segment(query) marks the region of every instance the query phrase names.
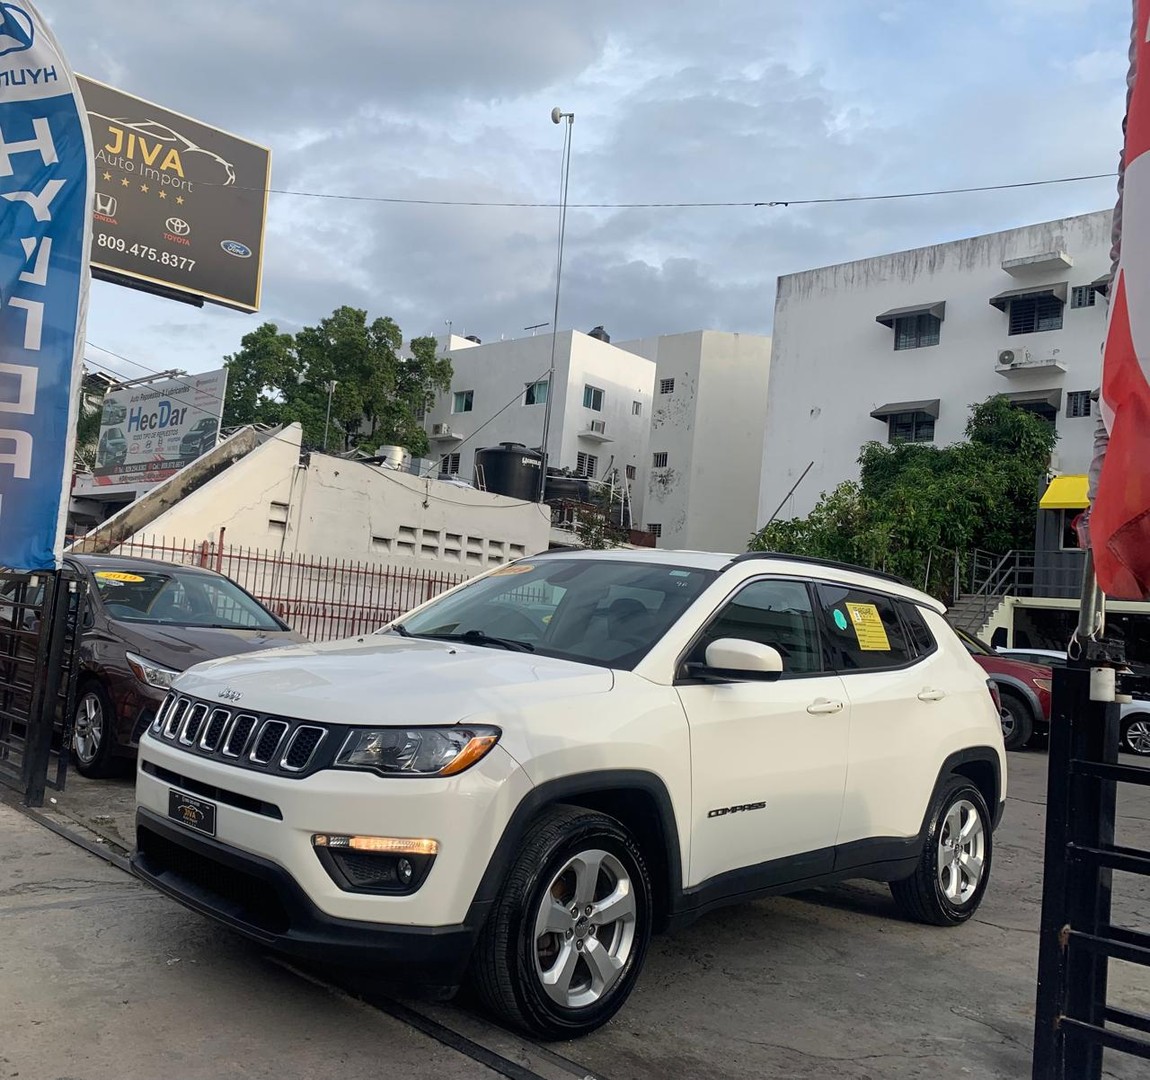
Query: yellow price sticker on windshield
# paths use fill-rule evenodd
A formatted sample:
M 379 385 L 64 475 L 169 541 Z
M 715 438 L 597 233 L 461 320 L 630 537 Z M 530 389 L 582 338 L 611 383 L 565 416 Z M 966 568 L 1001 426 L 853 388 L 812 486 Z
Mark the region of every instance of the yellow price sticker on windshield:
M 890 643 L 877 606 L 872 604 L 847 603 L 846 606 L 851 618 L 851 622 L 861 651 L 890 651 Z
M 102 571 L 96 571 L 95 577 L 102 580 L 126 583 L 143 583 L 146 579 L 139 575 L 124 572 Z
M 530 572 L 536 568 L 533 564 L 510 564 L 491 572 L 490 576 L 505 576 L 516 575 Z

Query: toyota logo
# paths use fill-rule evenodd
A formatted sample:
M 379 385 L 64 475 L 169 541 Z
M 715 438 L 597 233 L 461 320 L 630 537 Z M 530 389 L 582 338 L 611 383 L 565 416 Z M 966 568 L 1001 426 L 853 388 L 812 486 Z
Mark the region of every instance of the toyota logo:
M 174 217 L 172 217 L 166 220 L 166 227 L 169 232 L 177 236 L 187 236 L 190 232 L 190 226 L 184 220 Z

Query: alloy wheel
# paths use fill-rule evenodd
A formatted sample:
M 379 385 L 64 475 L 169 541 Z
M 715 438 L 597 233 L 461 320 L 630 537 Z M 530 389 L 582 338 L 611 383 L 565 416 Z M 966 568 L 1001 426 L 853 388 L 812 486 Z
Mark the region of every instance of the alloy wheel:
M 1125 748 L 1130 752 L 1141 755 L 1150 755 L 1150 720 L 1144 719 L 1136 719 L 1127 727 L 1124 736 Z
M 83 695 L 77 707 L 74 727 L 73 744 L 76 755 L 80 762 L 86 765 L 95 761 L 104 737 L 104 715 L 101 701 L 95 693 L 89 692 Z
M 986 834 L 981 816 L 973 803 L 961 798 L 950 806 L 939 832 L 937 873 L 939 888 L 952 905 L 961 906 L 969 902 L 976 893 L 984 872 L 986 849 Z
M 596 1003 L 609 993 L 621 976 L 635 944 L 637 912 L 633 884 L 622 862 L 610 852 L 593 848 L 568 858 L 545 891 L 536 914 L 533 937 L 536 975 L 547 996 L 564 1008 L 582 1008 Z

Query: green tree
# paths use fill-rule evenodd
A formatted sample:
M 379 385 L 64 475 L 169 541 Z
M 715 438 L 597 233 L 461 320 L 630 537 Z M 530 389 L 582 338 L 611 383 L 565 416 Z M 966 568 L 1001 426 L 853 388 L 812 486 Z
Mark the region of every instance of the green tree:
M 750 550 L 771 550 L 847 561 L 899 574 L 941 596 L 946 594 L 953 581 L 953 552 L 963 558 L 976 547 L 998 553 L 1033 547 L 1037 501 L 1057 436 L 1052 424 L 998 396 L 971 407 L 965 441 L 943 448 L 910 443 L 866 444 L 859 455 L 860 479 L 823 494 L 808 517 L 773 522 L 751 538 Z
M 90 468 L 94 467 L 100 430 L 103 399 L 107 389 L 107 383 L 89 379 L 85 370 L 85 377 L 80 396 L 76 422 L 74 455 L 78 460 L 83 462 Z
M 382 444 L 403 445 L 418 457 L 426 454 L 429 445 L 420 419 L 439 393 L 450 388 L 452 369 L 449 358 L 437 356 L 435 337 L 416 338 L 410 344 L 409 355 L 402 355 L 403 339 L 399 326 L 390 317 L 369 321 L 365 310 L 342 306 L 314 326 L 305 327 L 293 335 L 280 332 L 274 324 L 266 323 L 242 339 L 240 351 L 224 359 L 229 375 L 224 424 L 300 422 L 306 445 L 319 448 L 324 444 L 330 383 L 336 383 L 331 399 L 329 449 L 342 450 L 357 447 L 370 451 Z

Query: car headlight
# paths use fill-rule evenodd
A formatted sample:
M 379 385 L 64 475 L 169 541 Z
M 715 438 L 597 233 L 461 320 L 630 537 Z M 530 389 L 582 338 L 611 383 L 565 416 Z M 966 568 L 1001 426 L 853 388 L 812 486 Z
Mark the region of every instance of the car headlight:
M 180 672 L 165 667 L 131 652 L 126 652 L 126 660 L 131 670 L 138 680 L 154 688 L 166 690 L 170 689 L 172 681 Z
M 1034 686 L 1047 693 L 1051 692 L 1052 688 L 1052 680 L 1044 678 L 1036 678 L 1032 680 Z
M 352 730 L 336 758 L 335 766 L 370 770 L 384 776 L 451 776 L 463 771 L 484 757 L 497 742 L 501 734 L 499 728 L 474 726 L 452 726 L 429 728 L 377 728 Z

